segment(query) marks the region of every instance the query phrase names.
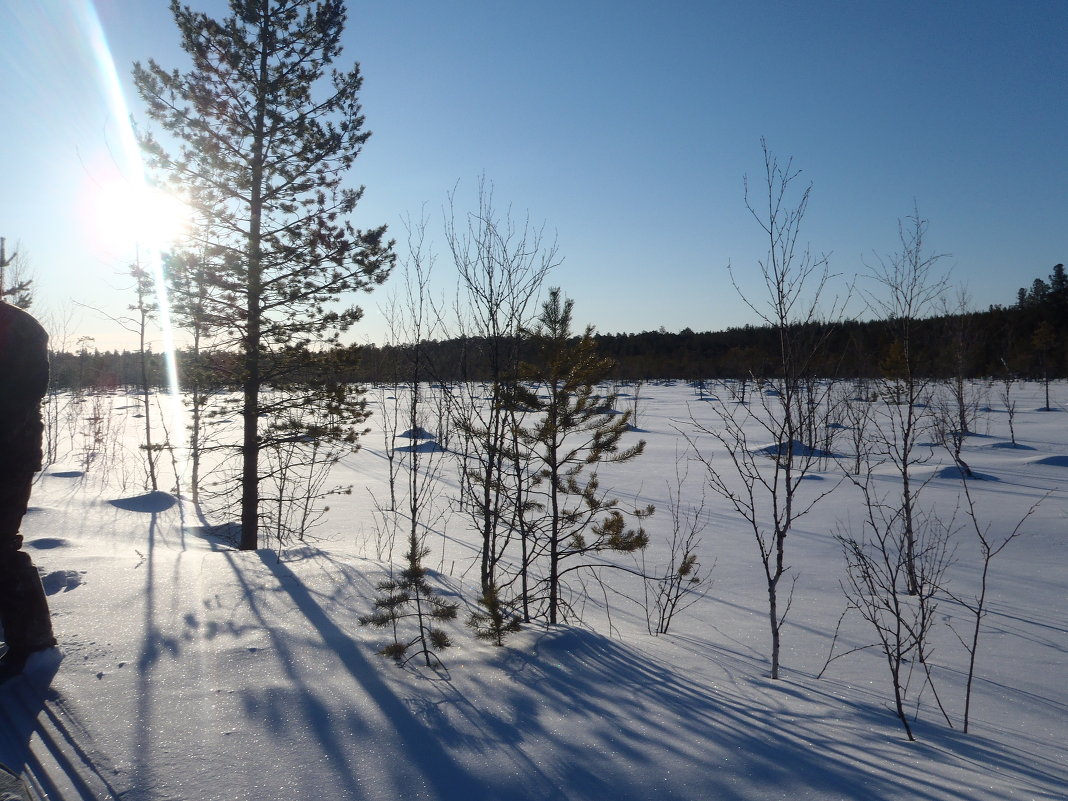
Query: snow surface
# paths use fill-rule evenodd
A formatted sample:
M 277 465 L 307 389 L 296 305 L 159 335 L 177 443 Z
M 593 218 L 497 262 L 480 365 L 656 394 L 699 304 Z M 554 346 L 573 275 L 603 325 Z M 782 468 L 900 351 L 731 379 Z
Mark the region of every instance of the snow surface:
M 638 581 L 616 570 L 603 573 L 615 591 L 590 583 L 572 586 L 586 625 L 530 626 L 498 648 L 476 641 L 457 620 L 443 670 L 401 667 L 376 654 L 383 635 L 357 624 L 403 545 L 389 541 L 371 497 L 387 496 L 383 438 L 376 428 L 337 469 L 338 480 L 355 485 L 352 495 L 335 497 L 315 543 L 284 552 L 237 552 L 220 540 L 187 500 L 144 490 L 136 445 L 139 427 L 114 395 L 112 413 L 123 449 L 114 448 L 105 465 L 84 462 L 76 449 L 45 469 L 36 487 L 22 531 L 49 594 L 60 650 L 34 657 L 25 676 L 0 687 L 0 757 L 51 799 L 424 799 L 803 800 L 854 799 L 1063 799 L 1068 797 L 1068 538 L 1068 415 L 1040 411 L 1041 387 L 1021 386 L 1015 426 L 1020 447 L 1008 447 L 1007 416 L 994 401 L 962 454 L 982 479 L 970 483 L 981 517 L 996 533 L 1010 530 L 1034 502 L 1051 493 L 1024 526 L 1025 534 L 994 561 L 968 735 L 960 732 L 966 653 L 948 626 L 965 633 L 969 615 L 947 599 L 941 603 L 933 674 L 955 728 L 949 728 L 917 678 L 909 691 L 918 742 L 908 743 L 892 711 L 886 664 L 873 648 L 845 653 L 873 641 L 863 621 L 847 614 L 822 678 L 845 601 L 839 585 L 845 565 L 834 532 L 859 525 L 857 496 L 832 458 L 805 491 L 833 493 L 801 521 L 786 545 L 795 598 L 784 631 L 782 680 L 767 679 L 769 643 L 763 573 L 752 536 L 721 500 L 709 495 L 700 556 L 712 582 L 706 596 L 677 617 L 669 635 L 649 636 Z M 603 483 L 628 502 L 656 503 L 646 567 L 665 563 L 669 496 L 690 413 L 710 425 L 718 402 L 699 402 L 692 389 L 678 384 L 642 387 L 639 426 L 648 444 L 644 457 L 606 471 Z M 442 513 L 428 539 L 435 583 L 466 608 L 475 596 L 474 539 L 462 514 L 448 511 L 456 476 L 446 457 L 437 496 Z M 958 506 L 961 484 L 946 453 L 933 448 L 917 471 L 927 480 L 920 506 L 948 518 Z M 965 598 L 976 590 L 977 545 L 964 529 L 957 536 L 952 588 Z M 702 479 L 692 464 L 682 500 L 698 503 Z M 880 470 L 880 480 L 892 490 L 893 472 Z M 849 451 L 845 434 L 833 450 Z

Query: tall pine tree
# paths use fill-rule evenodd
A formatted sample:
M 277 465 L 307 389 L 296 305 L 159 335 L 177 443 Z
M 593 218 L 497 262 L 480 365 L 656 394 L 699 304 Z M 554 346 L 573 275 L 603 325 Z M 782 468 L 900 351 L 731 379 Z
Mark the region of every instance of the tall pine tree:
M 317 352 L 337 344 L 339 335 L 360 318 L 361 309 L 346 302 L 345 294 L 383 282 L 393 263 L 392 243 L 386 240 L 385 227 L 358 231 L 349 220 L 364 190 L 344 185 L 345 178 L 369 136 L 357 97 L 362 81 L 358 64 L 343 72 L 331 66 L 341 53 L 340 39 L 346 19 L 344 0 L 230 0 L 230 16 L 218 21 L 175 1 L 170 4 L 192 69 L 168 71 L 153 61 L 134 66 L 134 80 L 151 119 L 166 133 L 166 141 L 144 134 L 141 142 L 161 176 L 213 209 L 212 225 L 204 228 L 202 244 L 216 268 L 210 279 L 219 290 L 217 320 L 241 356 L 242 420 L 240 486 L 241 548 L 256 549 L 260 514 L 261 453 L 278 437 L 295 438 L 291 423 L 272 428 L 269 423 L 316 402 L 320 388 L 305 386 L 297 377 L 300 367 Z M 351 440 L 355 429 L 340 424 L 314 436 Z M 357 425 L 363 418 L 362 407 L 355 400 L 348 414 L 335 418 Z

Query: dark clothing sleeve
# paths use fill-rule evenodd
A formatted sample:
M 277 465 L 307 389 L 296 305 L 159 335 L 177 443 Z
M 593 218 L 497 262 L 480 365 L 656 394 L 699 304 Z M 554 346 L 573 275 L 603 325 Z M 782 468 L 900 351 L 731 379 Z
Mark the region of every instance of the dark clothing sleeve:
M 3 462 L 16 470 L 38 471 L 42 465 L 41 441 L 43 426 L 39 407 L 48 387 L 47 333 L 29 313 L 0 301 L 0 452 L 3 456 Z
M 42 453 L 41 444 L 42 424 L 40 404 L 48 385 L 47 335 L 39 324 L 27 313 L 0 300 L 0 619 L 8 649 L 2 660 L 4 670 L 18 673 L 30 653 L 56 645 L 47 602 L 38 571 L 28 554 L 21 550 L 22 538 L 19 531 L 30 495 L 34 472 L 41 467 Z

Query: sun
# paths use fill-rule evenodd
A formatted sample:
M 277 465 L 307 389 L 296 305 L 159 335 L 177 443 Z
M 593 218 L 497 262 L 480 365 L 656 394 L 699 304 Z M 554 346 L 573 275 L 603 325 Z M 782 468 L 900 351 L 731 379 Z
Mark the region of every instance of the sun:
M 145 247 L 158 250 L 166 250 L 178 244 L 189 235 L 193 213 L 188 203 L 171 193 L 147 184 L 116 179 L 99 186 L 93 194 L 91 213 L 94 237 L 103 249 L 114 252 L 123 252 L 132 248 Z

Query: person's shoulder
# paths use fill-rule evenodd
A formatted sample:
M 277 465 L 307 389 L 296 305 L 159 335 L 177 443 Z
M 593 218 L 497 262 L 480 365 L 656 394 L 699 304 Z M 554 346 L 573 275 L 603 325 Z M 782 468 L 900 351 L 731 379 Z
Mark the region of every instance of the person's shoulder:
M 14 321 L 23 321 L 36 325 L 40 325 L 37 321 L 30 313 L 25 310 L 6 301 L 0 301 L 0 317 Z
M 4 301 L 0 301 L 0 327 L 6 331 L 11 331 L 32 339 L 42 339 L 47 340 L 47 334 L 39 322 L 28 312 L 18 307 Z

